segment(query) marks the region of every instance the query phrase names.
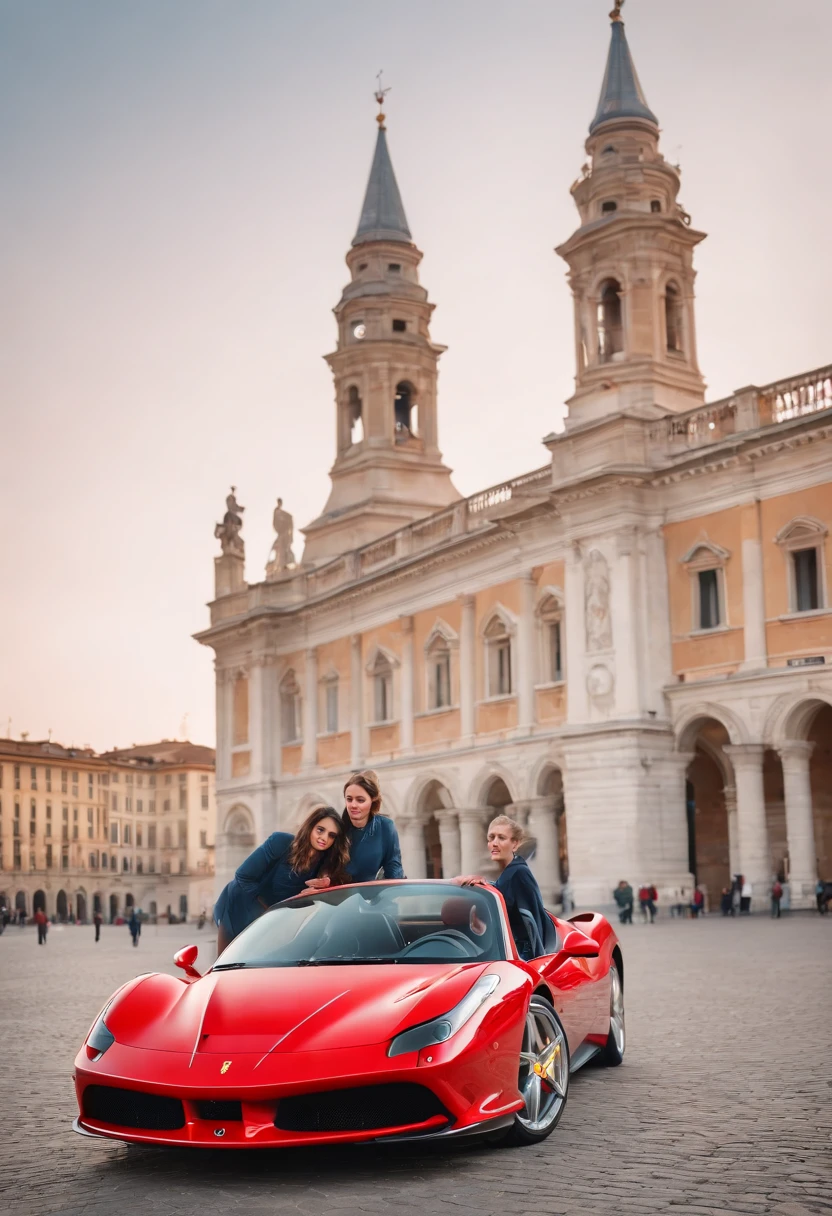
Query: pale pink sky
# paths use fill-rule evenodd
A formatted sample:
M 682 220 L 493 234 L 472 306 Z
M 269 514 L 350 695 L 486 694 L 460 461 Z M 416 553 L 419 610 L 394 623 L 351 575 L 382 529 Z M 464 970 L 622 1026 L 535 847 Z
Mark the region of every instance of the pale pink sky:
M 332 308 L 348 275 L 343 260 L 357 221 L 375 138 L 374 74 L 385 69 L 389 142 L 411 229 L 425 255 L 421 277 L 437 307 L 432 336 L 450 347 L 440 366 L 440 442 L 465 494 L 545 462 L 540 439 L 557 424 L 573 378 L 572 307 L 562 265 L 551 250 L 577 226 L 569 189 L 585 158 L 582 144 L 597 101 L 609 37 L 608 0 L 427 0 L 416 6 L 366 0 L 122 0 L 0 0 L 0 409 L 2 413 L 2 530 L 0 728 L 103 748 L 178 734 L 184 713 L 192 739 L 214 742 L 213 657 L 189 638 L 206 624 L 216 548 L 213 529 L 232 481 L 245 507 L 248 578 L 260 579 L 271 541 L 271 512 L 279 493 L 299 526 L 320 512 L 335 443 L 331 378 L 321 356 L 335 345 Z M 828 307 L 832 5 L 829 0 L 628 0 L 627 33 L 648 101 L 662 123 L 664 153 L 683 167 L 682 202 L 709 238 L 697 251 L 699 349 L 711 399 L 832 360 Z

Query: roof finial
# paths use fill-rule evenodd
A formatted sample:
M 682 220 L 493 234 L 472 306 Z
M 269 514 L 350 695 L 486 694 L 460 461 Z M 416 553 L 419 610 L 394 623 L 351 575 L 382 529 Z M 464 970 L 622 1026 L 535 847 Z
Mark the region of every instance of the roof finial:
M 614 0 L 614 9 L 610 12 L 609 17 L 613 23 L 623 23 L 623 19 L 621 15 L 621 10 L 624 0 Z
M 385 96 L 390 90 L 390 86 L 386 89 L 382 87 L 382 69 L 377 75 L 377 89 L 374 95 L 375 99 L 379 106 L 379 112 L 375 119 L 382 130 L 386 129 L 384 125 L 386 116 L 382 111 Z

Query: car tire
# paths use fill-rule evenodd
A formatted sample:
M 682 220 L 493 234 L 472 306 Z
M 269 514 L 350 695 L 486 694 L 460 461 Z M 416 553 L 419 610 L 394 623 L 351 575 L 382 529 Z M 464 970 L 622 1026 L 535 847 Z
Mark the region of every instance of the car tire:
M 600 1054 L 600 1062 L 609 1067 L 619 1066 L 623 1061 L 626 1043 L 624 1012 L 623 983 L 618 966 L 614 960 L 609 971 L 610 983 L 610 1024 L 607 1042 Z
M 515 1114 L 513 1126 L 489 1140 L 492 1145 L 504 1147 L 531 1145 L 545 1140 L 558 1124 L 566 1105 L 570 1072 L 569 1052 L 565 1031 L 550 1002 L 541 996 L 533 996 L 527 1012 L 520 1058 L 518 1087 L 527 1104 Z

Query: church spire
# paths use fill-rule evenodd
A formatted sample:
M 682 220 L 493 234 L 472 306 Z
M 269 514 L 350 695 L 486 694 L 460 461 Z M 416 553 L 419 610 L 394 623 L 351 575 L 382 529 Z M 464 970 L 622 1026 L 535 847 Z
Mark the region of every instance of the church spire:
M 589 128 L 590 134 L 594 133 L 603 123 L 620 118 L 642 119 L 658 127 L 658 120 L 648 105 L 632 57 L 626 37 L 621 11 L 622 0 L 615 0 L 615 7 L 611 13 L 612 32 L 607 64 L 597 110 Z
M 378 74 L 379 87 L 374 96 L 379 105 L 377 141 L 363 205 L 356 233 L 352 241 L 353 247 L 370 241 L 412 241 L 400 193 L 391 161 L 386 137 L 385 116 L 381 109 L 386 93 L 390 90 L 381 88 L 381 73 Z

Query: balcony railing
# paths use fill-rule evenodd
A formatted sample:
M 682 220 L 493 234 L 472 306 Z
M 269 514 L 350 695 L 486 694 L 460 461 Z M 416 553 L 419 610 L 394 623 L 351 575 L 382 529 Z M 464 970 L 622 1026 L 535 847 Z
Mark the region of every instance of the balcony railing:
M 761 387 L 754 386 L 738 391 L 730 397 L 692 411 L 663 419 L 652 426 L 649 437 L 661 455 L 673 454 L 719 442 L 731 436 L 769 426 L 774 426 L 828 409 L 832 409 L 832 365 Z
M 212 624 L 239 616 L 249 609 L 263 606 L 284 608 L 334 591 L 368 574 L 374 574 L 405 559 L 434 549 L 454 539 L 487 526 L 495 513 L 506 504 L 520 498 L 544 494 L 551 480 L 551 465 L 547 464 L 523 476 L 493 486 L 333 560 L 309 572 L 299 572 L 297 577 L 273 583 L 261 583 L 217 601 L 212 605 Z

